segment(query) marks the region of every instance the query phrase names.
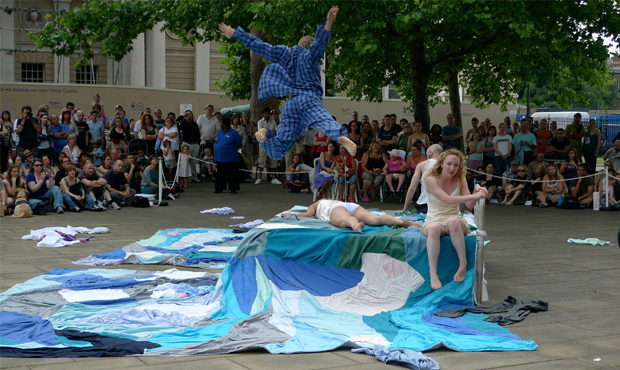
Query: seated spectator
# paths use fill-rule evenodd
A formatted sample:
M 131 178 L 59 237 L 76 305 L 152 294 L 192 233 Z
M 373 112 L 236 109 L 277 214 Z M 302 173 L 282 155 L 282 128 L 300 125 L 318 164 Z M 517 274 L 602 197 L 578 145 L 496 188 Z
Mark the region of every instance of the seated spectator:
M 54 163 L 54 177 L 59 170 L 63 168 L 63 158 L 67 158 L 65 154 L 61 152 L 56 158 L 55 162 Z
M 95 167 L 99 167 L 102 165 L 104 153 L 103 149 L 101 148 L 102 144 L 102 140 L 100 139 L 96 139 L 95 141 L 94 139 L 92 146 L 93 148 L 91 154 L 92 155 Z
M 599 184 L 600 180 L 603 178 L 604 178 L 605 169 L 613 169 L 613 165 L 612 165 L 611 161 L 608 160 L 604 162 L 603 169 L 597 172 L 595 178 L 595 184 Z M 597 188 L 594 190 L 598 190 L 598 186 Z M 618 173 L 618 171 L 615 172 Z
M 540 202 L 539 207 L 543 208 L 549 206 L 549 202 L 552 204 L 557 204 L 559 199 L 566 191 L 566 185 L 563 177 L 559 173 L 558 169 L 555 164 L 550 164 L 547 168 L 547 174 L 544 176 L 542 186 L 542 192 L 538 192 L 536 195 Z
M 609 160 L 612 164 L 613 167 L 616 172 L 616 173 L 620 172 L 620 140 L 615 140 L 614 143 L 614 147 L 609 149 L 605 154 L 603 159 L 605 160 Z
M 571 184 L 570 188 L 571 194 L 579 199 L 580 205 L 584 205 L 588 207 L 592 206 L 593 199 L 594 185 L 594 181 L 593 177 L 582 178 L 588 174 L 588 169 L 586 164 L 579 164 L 577 168 L 577 174 L 578 178 L 571 180 Z
M 88 153 L 84 152 L 80 155 L 80 159 L 79 161 L 80 163 L 79 170 L 83 169 L 85 164 L 88 162 L 93 162 L 93 158 L 88 155 Z
M 410 154 L 406 157 L 405 163 L 406 169 L 404 169 L 405 172 L 410 170 L 412 175 L 414 173 L 416 168 L 418 164 L 426 160 L 427 159 L 426 155 L 422 154 L 422 150 L 420 144 L 414 143 L 410 149 Z
M 129 184 L 123 172 L 124 164 L 122 160 L 117 160 L 111 169 L 106 172 L 103 177 L 107 182 L 107 187 L 111 197 L 112 201 L 110 204 L 114 207 L 114 205 L 119 206 L 124 206 L 131 205 L 134 199 L 136 192 L 135 190 L 130 188 Z
M 365 153 L 369 151 L 371 143 L 375 141 L 375 135 L 372 131 L 371 124 L 368 122 L 366 122 L 362 124 L 362 132 L 361 137 L 362 135 L 361 141 L 362 139 L 364 149 L 363 152 Z
M 6 200 L 2 202 L 6 204 L 4 211 L 12 208 L 15 204 L 15 198 L 17 195 L 17 189 L 25 189 L 25 183 L 20 176 L 20 168 L 15 165 L 10 165 L 7 171 L 7 176 L 4 177 L 3 184 L 5 189 L 6 195 Z M 13 212 L 9 212 L 6 214 L 10 214 Z
M 605 178 L 600 179 L 598 185 L 599 192 L 600 194 L 601 206 L 607 206 L 607 193 L 609 196 L 609 206 L 614 206 L 620 208 L 620 201 L 617 200 L 620 199 L 620 194 L 616 193 L 615 189 L 618 187 L 614 186 L 619 182 L 613 177 L 616 177 L 616 171 L 612 168 L 608 168 L 607 186 L 605 186 Z
M 61 161 L 59 169 L 57 170 L 55 175 L 54 176 L 54 182 L 56 186 L 60 186 L 60 180 L 66 176 L 65 167 L 69 165 L 70 165 L 70 159 L 66 156 L 64 156 Z
M 78 109 L 76 113 L 77 117 L 75 124 L 78 130 L 77 140 L 77 144 L 79 148 L 83 151 L 88 151 L 89 129 L 90 129 L 88 124 L 86 121 L 84 112 L 82 110 Z
M 442 127 L 438 124 L 434 124 L 431 128 L 429 138 L 431 146 L 433 144 L 437 144 L 444 148 L 445 146 L 444 140 L 442 134 Z
M 290 173 L 287 185 L 289 192 L 296 193 L 304 192 L 308 192 L 309 186 L 308 178 L 306 173 L 297 169 L 297 168 L 301 163 L 301 158 L 300 154 L 293 154 L 293 164 L 288 168 L 288 172 Z
M 107 181 L 96 172 L 95 167 L 93 163 L 86 163 L 83 170 L 78 175 L 78 179 L 82 184 L 84 189 L 84 193 L 89 195 L 92 199 L 97 201 L 97 205 L 102 209 L 118 209 L 118 206 L 116 206 L 112 203 L 112 199 L 106 185 L 107 185 Z
M 43 162 L 39 159 L 35 159 L 33 162 L 33 171 L 27 175 L 26 180 L 27 189 L 29 192 L 29 204 L 32 210 L 35 211 L 39 204 L 43 204 L 43 202 L 40 198 L 44 197 L 53 199 L 53 207 L 58 214 L 64 213 L 63 197 L 58 186 L 54 186 L 54 180 L 49 170 L 43 171 Z
M 146 194 L 158 194 L 159 190 L 159 164 L 158 157 L 154 155 L 149 156 L 148 165 L 144 169 L 143 175 L 141 183 L 141 193 Z M 162 182 L 162 197 L 167 198 L 170 192 L 165 182 Z
M 70 134 L 67 138 L 67 145 L 63 147 L 62 151 L 70 160 L 70 164 L 74 166 L 79 166 L 79 158 L 81 153 L 81 149 L 77 145 L 77 138 L 74 134 Z
M 369 151 L 364 154 L 362 158 L 362 175 L 364 184 L 363 195 L 364 195 L 363 202 L 370 202 L 369 196 L 371 191 L 376 187 L 381 185 L 385 177 L 383 173 L 383 168 L 388 160 L 386 155 L 382 152 L 378 142 L 372 142 Z
M 52 177 L 55 177 L 57 170 L 57 168 L 53 166 L 53 161 L 51 156 L 47 154 L 41 155 L 41 159 L 43 163 L 44 170 L 48 170 L 52 173 Z
M 26 173 L 31 172 L 31 167 L 34 156 L 32 152 L 27 149 L 23 152 L 22 156 L 23 162 L 21 165 L 22 168 Z
M 549 164 L 548 162 L 544 160 L 545 158 L 544 153 L 538 152 L 536 155 L 536 160 L 531 162 L 528 166 L 528 174 L 531 178 L 535 178 L 535 176 L 536 170 L 539 164 L 541 164 L 546 168 Z M 540 130 L 536 132 L 543 131 L 541 130 Z
M 487 189 L 487 194 L 486 199 L 487 203 L 495 194 L 497 190 L 499 182 L 498 178 L 494 177 L 495 167 L 494 163 L 488 163 L 484 170 L 485 174 L 479 174 L 478 179 L 479 185 Z
M 133 160 L 127 160 L 123 169 L 126 178 L 129 183 L 131 189 L 141 193 L 142 185 L 143 174 L 144 170 L 148 165 L 148 159 L 143 159 L 137 156 L 133 156 Z
M 515 160 L 511 161 L 509 169 L 502 174 L 502 182 L 501 189 L 498 190 L 496 195 L 499 202 L 501 203 L 506 199 L 504 199 L 507 186 L 510 180 L 517 176 L 518 170 L 519 162 Z
M 335 146 L 333 142 L 329 142 L 327 146 L 327 151 L 320 154 L 318 163 L 315 169 L 314 182 L 314 188 L 318 190 L 317 199 L 321 199 L 325 195 L 328 188 L 333 185 L 335 171 L 336 157 L 333 153 L 335 149 Z
M 349 154 L 344 145 L 339 144 L 340 155 L 335 158 L 336 167 L 338 172 L 339 194 L 339 200 L 342 202 L 345 196 L 344 190 L 347 183 L 349 184 L 348 192 L 349 202 L 354 202 L 354 196 L 355 192 L 359 186 L 359 181 L 356 175 L 357 171 L 357 164 L 354 157 Z M 402 165 L 402 158 L 401 163 Z
M 104 154 L 102 162 L 102 165 L 98 168 L 97 172 L 102 175 L 103 175 L 109 171 L 112 167 L 112 163 L 111 158 L 109 154 Z
M 569 186 L 569 190 L 571 189 L 570 184 L 570 180 L 577 177 L 578 166 L 581 162 L 577 158 L 577 153 L 574 148 L 570 148 L 567 157 L 568 157 L 567 161 L 563 162 L 560 168 L 560 172 L 563 176 L 568 186 Z
M 510 206 L 515 204 L 515 202 L 519 204 L 524 204 L 528 199 L 530 194 L 531 184 L 530 178 L 527 174 L 527 168 L 523 165 L 519 164 L 517 171 L 517 176 L 510 180 L 507 186 L 506 191 L 505 199 L 499 204 Z
M 534 206 L 542 204 L 539 195 L 542 195 L 544 198 L 543 187 L 543 182 L 546 175 L 546 167 L 542 163 L 538 163 L 534 172 L 530 177 L 532 178 L 532 193 L 534 196 L 534 202 L 532 205 Z M 535 161 L 531 163 L 536 163 Z M 544 207 L 546 206 L 541 206 Z
M 404 160 L 400 156 L 400 151 L 397 149 L 393 149 L 388 152 L 389 157 L 385 164 L 383 168 L 383 173 L 385 176 L 387 185 L 392 193 L 402 192 L 405 176 L 403 169 Z M 398 179 L 398 184 L 396 190 L 394 189 L 393 180 Z
M 76 176 L 76 168 L 69 164 L 65 169 L 67 176 L 62 179 L 60 185 L 63 195 L 64 204 L 69 209 L 79 213 L 83 209 L 88 209 L 92 211 L 100 211 L 104 208 L 99 207 L 91 196 L 90 194 L 85 193 L 81 181 Z
M 564 129 L 558 128 L 556 132 L 556 137 L 552 138 L 551 145 L 550 153 L 547 158 L 558 159 L 567 159 L 567 154 L 570 148 L 570 143 L 571 145 L 570 139 L 564 136 Z

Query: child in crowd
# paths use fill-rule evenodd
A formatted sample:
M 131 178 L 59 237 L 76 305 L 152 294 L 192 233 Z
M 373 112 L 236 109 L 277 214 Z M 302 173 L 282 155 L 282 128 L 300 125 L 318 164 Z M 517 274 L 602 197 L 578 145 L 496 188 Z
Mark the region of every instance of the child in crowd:
M 191 172 L 190 163 L 191 158 L 189 156 L 189 145 L 183 145 L 182 152 L 179 157 L 180 164 L 179 165 L 179 174 L 178 172 L 179 180 L 179 186 L 182 188 L 188 188 L 188 180 L 191 176 Z
M 168 137 L 164 137 L 162 144 L 162 151 L 165 165 L 168 169 L 169 180 L 173 178 L 173 172 L 176 167 L 176 157 L 174 151 L 171 147 L 171 139 Z
M 405 175 L 401 168 L 403 164 L 404 160 L 400 155 L 400 151 L 398 149 L 394 149 L 388 152 L 389 156 L 390 156 L 383 169 L 383 171 L 386 176 L 386 181 L 392 193 L 400 192 L 405 179 Z M 394 179 L 398 179 L 398 185 L 396 191 L 394 188 L 393 183 L 392 183 Z
M 92 154 L 94 161 L 95 168 L 96 167 L 100 167 L 102 163 L 102 159 L 104 154 L 103 150 L 101 149 L 102 141 L 101 139 L 95 139 L 93 142 L 93 146 L 94 148 Z
M 136 151 L 136 157 L 133 159 L 137 162 L 144 162 L 148 164 L 148 159 L 145 153 L 145 149 L 143 147 L 139 147 Z
M 208 161 L 210 163 L 203 163 L 203 170 L 206 170 L 208 176 L 213 176 L 217 169 L 215 164 L 213 164 L 214 160 L 214 157 L 212 153 L 210 147 L 209 149 L 208 147 L 204 149 L 204 154 L 203 159 L 204 161 Z
M 103 120 L 105 116 L 104 109 L 104 103 L 102 102 L 99 94 L 95 93 L 93 96 L 93 100 L 92 107 L 96 106 L 94 105 L 99 105 L 101 109 L 100 112 L 100 116 L 102 120 Z

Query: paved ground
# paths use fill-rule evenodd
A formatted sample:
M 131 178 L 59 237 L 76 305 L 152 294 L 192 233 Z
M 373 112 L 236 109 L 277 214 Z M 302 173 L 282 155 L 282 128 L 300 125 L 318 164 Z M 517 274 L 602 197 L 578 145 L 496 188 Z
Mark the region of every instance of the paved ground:
M 511 295 L 527 300 L 541 299 L 549 302 L 550 311 L 530 315 L 522 322 L 511 326 L 510 330 L 522 338 L 534 340 L 539 346 L 538 350 L 530 352 L 470 352 L 460 353 L 447 350 L 433 351 L 426 353 L 440 363 L 442 369 L 476 369 L 499 368 L 534 369 L 587 369 L 620 367 L 620 323 L 618 311 L 620 304 L 620 249 L 616 246 L 585 246 L 566 243 L 566 239 L 594 237 L 615 242 L 620 222 L 620 213 L 542 209 L 521 206 L 505 207 L 490 205 L 487 209 L 487 229 L 491 243 L 487 246 L 486 261 L 490 304 L 500 301 Z M 206 208 L 229 206 L 248 220 L 265 219 L 295 204 L 309 205 L 312 197 L 307 194 L 289 194 L 285 189 L 268 184 L 243 184 L 239 194 L 212 194 L 213 182 L 205 184 L 196 184 L 168 207 L 145 209 L 126 208 L 120 211 L 39 216 L 23 220 L 0 220 L 1 229 L 0 268 L 0 291 L 55 268 L 76 267 L 70 263 L 93 253 L 102 253 L 150 236 L 160 229 L 172 227 L 227 227 L 231 222 L 228 216 L 202 215 L 198 212 Z M 351 354 L 347 349 L 324 353 L 289 355 L 272 355 L 262 351 L 204 357 L 168 358 L 34 359 L 0 358 L 0 367 L 19 369 L 172 369 L 288 369 L 295 370 L 318 369 L 387 369 L 385 365 L 368 356 Z M 36 228 L 67 225 L 93 227 L 104 225 L 110 227 L 111 234 L 100 235 L 86 244 L 56 249 L 37 248 L 32 241 L 22 241 L 21 236 Z M 386 209 L 397 209 L 401 206 L 393 200 L 384 205 L 375 200 L 369 206 Z M 163 266 L 122 265 L 123 269 L 162 270 Z

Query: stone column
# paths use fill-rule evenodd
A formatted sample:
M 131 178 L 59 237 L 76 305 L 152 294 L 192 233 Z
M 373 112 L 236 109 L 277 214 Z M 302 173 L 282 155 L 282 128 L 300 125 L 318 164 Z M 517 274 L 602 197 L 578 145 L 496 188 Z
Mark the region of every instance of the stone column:
M 70 78 L 70 58 L 65 56 L 54 56 L 54 82 L 63 84 L 67 84 L 71 83 Z M 71 2 L 71 0 L 54 0 L 56 10 L 60 10 L 69 11 Z
M 0 81 L 7 82 L 13 82 L 16 80 L 20 81 L 20 77 L 15 77 L 15 50 L 15 35 L 17 26 L 16 21 L 17 13 L 15 10 L 10 14 L 4 11 L 0 11 L 0 24 L 2 25 L 2 29 L 0 29 L 0 43 L 3 49 L 10 49 L 10 51 L 1 51 L 0 60 Z M 15 5 L 15 0 L 0 0 L 0 8 L 13 8 Z
M 195 81 L 195 91 L 210 92 L 210 66 L 211 62 L 210 57 L 210 42 L 206 42 L 204 43 L 196 43 L 195 46 L 195 57 L 194 55 L 195 69 L 194 73 Z M 204 32 L 202 29 L 198 32 Z
M 158 22 L 153 29 L 146 32 L 146 51 L 147 55 L 146 62 L 146 86 L 164 89 L 166 86 L 166 76 L 165 35 L 162 31 L 163 24 Z
M 129 76 L 129 85 L 133 87 L 145 87 L 145 34 L 140 34 L 133 42 L 133 50 L 129 54 L 130 73 Z M 126 59 L 128 58 L 124 58 L 123 61 Z

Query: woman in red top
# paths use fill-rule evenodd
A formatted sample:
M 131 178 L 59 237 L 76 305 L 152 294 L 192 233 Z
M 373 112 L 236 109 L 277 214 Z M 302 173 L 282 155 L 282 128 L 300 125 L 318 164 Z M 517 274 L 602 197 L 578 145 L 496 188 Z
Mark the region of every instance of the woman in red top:
M 348 194 L 349 198 L 348 202 L 354 202 L 354 195 L 356 190 L 359 186 L 359 181 L 356 175 L 357 171 L 357 163 L 354 157 L 350 155 L 344 145 L 340 144 L 339 147 L 340 153 L 335 159 L 338 172 L 339 192 L 339 200 L 343 202 L 344 196 L 345 181 L 349 183 L 349 189 Z
M 322 131 L 318 130 L 320 131 L 315 135 L 313 142 L 313 146 L 311 150 L 311 157 L 314 159 L 320 156 L 320 154 L 327 151 L 327 146 L 329 141 L 329 137 Z

